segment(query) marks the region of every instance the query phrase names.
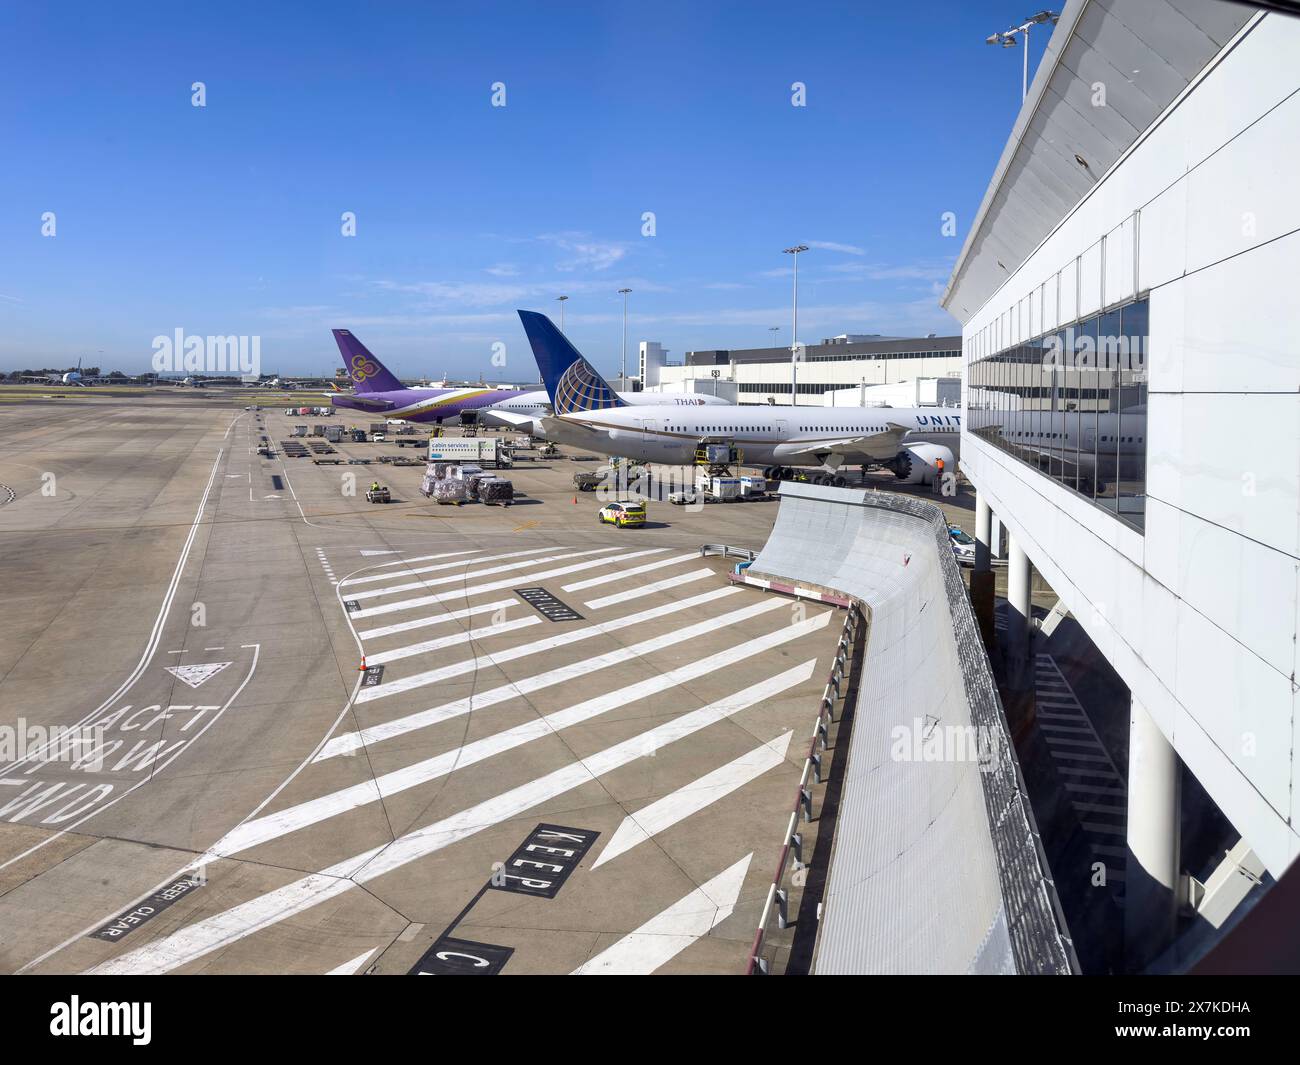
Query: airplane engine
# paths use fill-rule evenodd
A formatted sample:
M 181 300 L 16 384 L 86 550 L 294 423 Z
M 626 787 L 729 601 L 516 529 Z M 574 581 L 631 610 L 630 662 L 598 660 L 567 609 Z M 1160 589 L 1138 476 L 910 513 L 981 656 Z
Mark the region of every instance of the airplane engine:
M 929 443 L 905 444 L 892 461 L 884 464 L 886 468 L 890 469 L 901 482 L 909 484 L 932 484 L 938 472 L 937 463 L 942 459 L 945 472 L 956 472 L 956 466 L 953 453 L 945 446 Z

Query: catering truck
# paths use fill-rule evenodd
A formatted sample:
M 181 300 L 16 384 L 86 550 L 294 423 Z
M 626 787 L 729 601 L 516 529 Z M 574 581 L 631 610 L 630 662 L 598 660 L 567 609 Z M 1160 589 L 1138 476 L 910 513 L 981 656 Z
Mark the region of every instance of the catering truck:
M 467 463 L 474 463 L 485 468 L 510 468 L 513 464 L 511 453 L 505 442 L 497 438 L 441 438 L 429 439 L 428 461 Z

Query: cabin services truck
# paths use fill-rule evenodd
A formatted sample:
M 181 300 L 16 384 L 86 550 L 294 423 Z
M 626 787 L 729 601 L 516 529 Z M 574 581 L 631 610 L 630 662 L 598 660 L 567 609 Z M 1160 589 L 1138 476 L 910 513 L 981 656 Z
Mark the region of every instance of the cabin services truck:
M 473 463 L 486 468 L 510 468 L 513 464 L 511 453 L 505 442 L 497 438 L 441 438 L 429 439 L 428 461 L 464 463 Z

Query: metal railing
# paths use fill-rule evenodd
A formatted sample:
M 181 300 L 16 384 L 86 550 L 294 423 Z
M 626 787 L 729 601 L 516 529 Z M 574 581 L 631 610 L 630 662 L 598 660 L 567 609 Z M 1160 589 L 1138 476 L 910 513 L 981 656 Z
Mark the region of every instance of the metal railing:
M 830 728 L 835 722 L 835 707 L 847 686 L 846 675 L 853 664 L 854 646 L 866 617 L 856 599 L 849 605 L 829 678 L 819 705 L 818 713 L 782 843 L 779 858 L 759 920 L 746 967 L 746 975 L 767 975 L 770 971 L 770 960 L 764 953 L 770 925 L 775 914 L 777 930 L 788 928 L 790 913 L 790 895 L 786 882 L 788 869 L 796 876 L 806 869 L 804 839 L 800 827 L 800 814 L 804 824 L 811 823 L 813 815 L 813 787 L 828 782 L 823 760 L 830 743 Z
M 719 544 L 702 544 L 700 550 L 701 557 L 706 557 L 710 555 L 720 555 L 724 557 L 735 557 L 744 559 L 753 562 L 757 557 L 757 553 L 752 550 Z

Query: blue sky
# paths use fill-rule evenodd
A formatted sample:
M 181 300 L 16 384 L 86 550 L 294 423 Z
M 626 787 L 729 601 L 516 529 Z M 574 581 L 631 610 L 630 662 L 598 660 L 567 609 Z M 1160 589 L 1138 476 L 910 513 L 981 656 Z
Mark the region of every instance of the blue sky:
M 0 22 L 7 58 L 0 68 L 0 369 L 93 362 L 130 371 L 146 370 L 156 334 L 260 334 L 265 371 L 331 374 L 337 358 L 328 329 L 348 326 L 398 373 L 529 379 L 534 373 L 514 307 L 554 312 L 566 293 L 566 332 L 604 370 L 618 364 L 622 287 L 631 287 L 629 341 L 659 339 L 677 360 L 688 349 L 753 346 L 790 340 L 790 244 L 813 245 L 800 259 L 800 340 L 849 332 L 907 335 L 957 331 L 937 301 L 1019 107 L 1021 50 L 989 48 L 982 39 L 1029 12 L 1003 0 L 935 0 L 921 7 L 892 3 L 603 3 L 2 4 Z M 492 344 L 506 343 L 507 369 L 493 372 Z M 192 82 L 206 83 L 207 107 L 191 106 Z M 957 237 L 941 235 L 942 212 L 957 214 Z M 356 212 L 357 236 L 340 234 L 342 212 Z M 794 81 L 807 84 L 806 107 L 790 105 Z M 41 215 L 55 212 L 56 237 L 41 236 Z M 493 82 L 506 84 L 506 107 L 491 106 Z M 642 236 L 642 213 L 654 212 L 656 235 Z M 1030 61 L 1040 58 L 1048 33 L 1037 30 Z

